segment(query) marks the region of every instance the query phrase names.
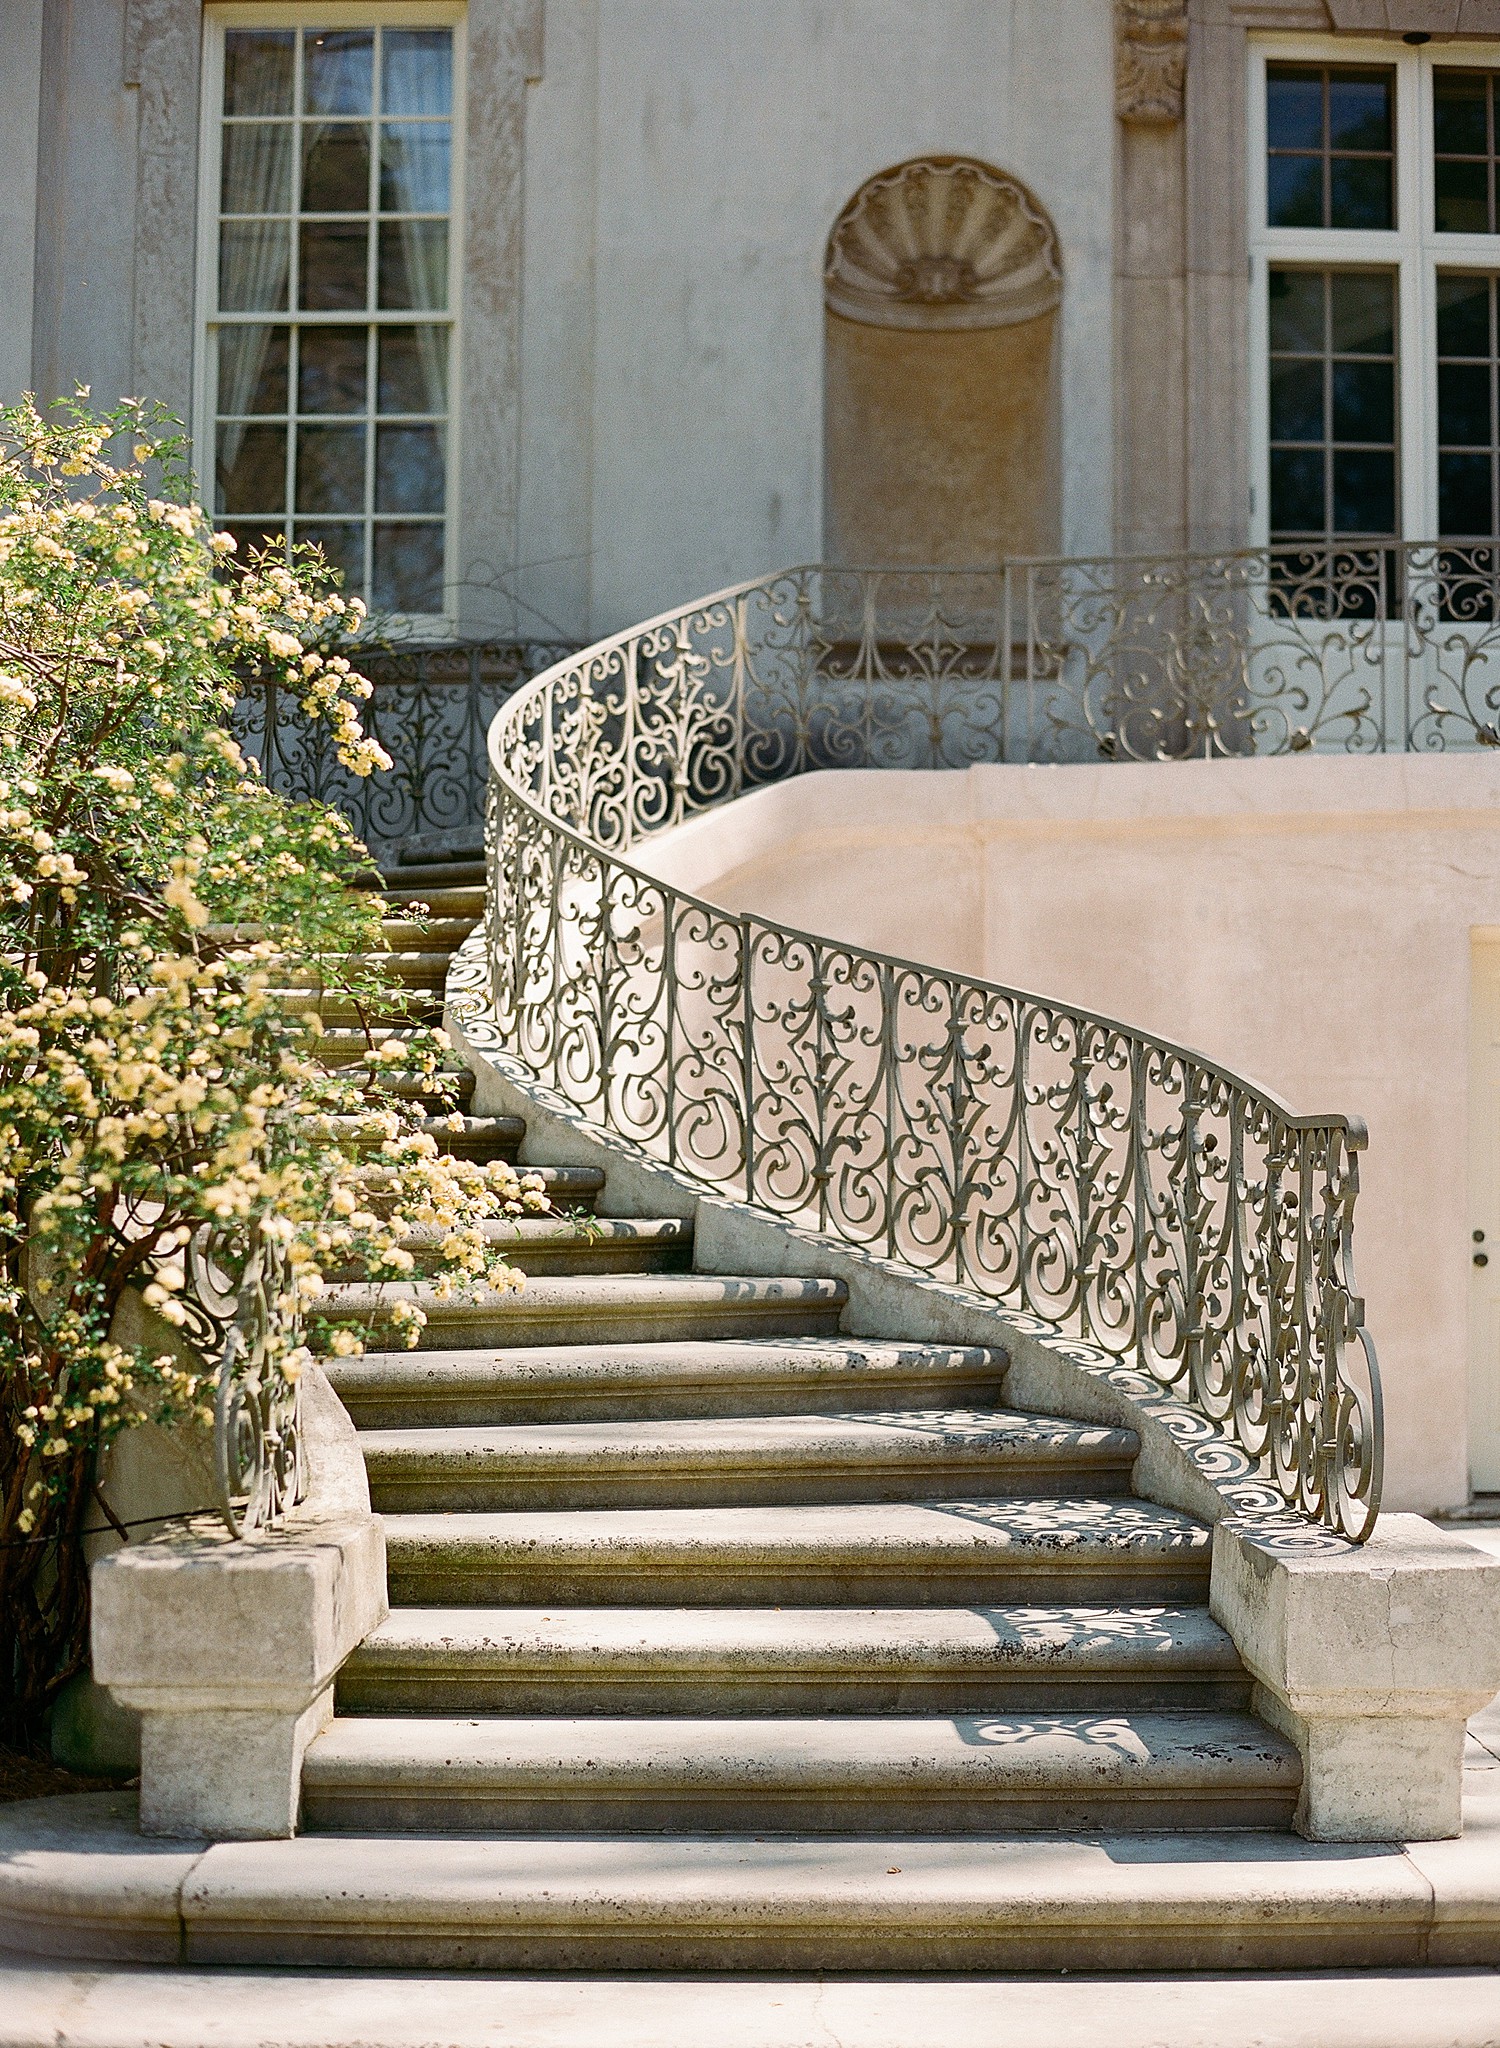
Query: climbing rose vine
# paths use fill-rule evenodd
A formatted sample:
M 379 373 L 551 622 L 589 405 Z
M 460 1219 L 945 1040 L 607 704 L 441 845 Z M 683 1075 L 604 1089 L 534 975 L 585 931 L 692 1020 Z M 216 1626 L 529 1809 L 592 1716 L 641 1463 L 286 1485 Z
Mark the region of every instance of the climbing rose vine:
M 294 1376 L 307 1359 L 297 1339 L 347 1353 L 371 1333 L 319 1314 L 330 1275 L 357 1270 L 383 1280 L 410 1275 L 416 1241 L 440 1291 L 476 1281 L 518 1287 L 494 1221 L 547 1207 L 539 1182 L 509 1168 L 442 1160 L 426 1121 L 447 1111 L 441 1034 L 414 1026 L 364 1034 L 365 1056 L 325 1070 L 310 990 L 332 992 L 355 1017 L 398 1012 L 403 998 L 382 973 L 380 911 L 365 853 L 340 814 L 268 791 L 225 727 L 246 676 L 275 674 L 329 730 L 340 760 L 361 777 L 390 766 L 359 718 L 370 689 L 351 659 L 364 618 L 311 554 L 242 562 L 191 501 L 177 446 L 143 405 L 91 417 L 82 400 L 41 414 L 30 404 L 0 412 L 0 1728 L 26 1738 L 86 1655 L 85 1529 L 100 1521 L 100 1454 L 130 1426 L 211 1421 L 216 1358 L 194 1336 L 191 1256 L 210 1242 L 228 1267 L 258 1239 L 282 1248 L 285 1367 Z M 414 1343 L 422 1316 L 407 1290 L 386 1312 L 393 1332 Z M 138 1341 L 153 1325 L 126 1298 L 140 1296 L 167 1341 Z

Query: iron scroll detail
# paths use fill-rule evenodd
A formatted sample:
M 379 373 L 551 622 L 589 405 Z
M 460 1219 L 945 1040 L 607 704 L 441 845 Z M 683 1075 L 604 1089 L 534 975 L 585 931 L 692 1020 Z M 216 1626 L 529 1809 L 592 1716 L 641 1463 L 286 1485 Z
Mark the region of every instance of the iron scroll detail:
M 1303 1116 L 1205 1055 L 1081 1008 L 722 909 L 653 876 L 646 844 L 659 831 L 761 784 L 816 768 L 945 767 L 1015 757 L 1019 725 L 1056 734 L 1084 667 L 1093 679 L 1089 759 L 1172 753 L 1281 751 L 1252 691 L 1297 636 L 1363 646 L 1370 621 L 1288 614 L 1261 557 L 1219 576 L 1156 575 L 1150 565 L 1078 577 L 1072 626 L 1052 607 L 1053 655 L 1036 660 L 1036 634 L 1016 634 L 1017 585 L 1061 584 L 1060 565 L 1022 565 L 994 574 L 796 570 L 729 590 L 600 642 L 545 672 L 503 706 L 490 729 L 488 969 L 491 1007 L 505 1047 L 579 1110 L 705 1184 L 931 1276 L 957 1282 L 1099 1347 L 1169 1392 L 1247 1456 L 1271 1503 L 1357 1542 L 1370 1534 L 1380 1502 L 1383 1433 L 1378 1366 L 1350 1266 L 1363 1125 L 1347 1115 Z M 1241 693 L 1223 689 L 1226 649 L 1238 634 Z M 1219 622 L 1195 656 L 1179 626 Z M 1125 616 L 1162 629 L 1120 632 Z

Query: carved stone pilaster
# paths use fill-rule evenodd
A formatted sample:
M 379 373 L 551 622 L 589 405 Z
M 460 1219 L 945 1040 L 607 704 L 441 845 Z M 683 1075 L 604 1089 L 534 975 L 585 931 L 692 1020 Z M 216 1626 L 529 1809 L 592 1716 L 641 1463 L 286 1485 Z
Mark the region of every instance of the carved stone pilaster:
M 1187 0 L 1116 0 L 1116 112 L 1121 121 L 1164 126 L 1182 120 L 1187 56 Z

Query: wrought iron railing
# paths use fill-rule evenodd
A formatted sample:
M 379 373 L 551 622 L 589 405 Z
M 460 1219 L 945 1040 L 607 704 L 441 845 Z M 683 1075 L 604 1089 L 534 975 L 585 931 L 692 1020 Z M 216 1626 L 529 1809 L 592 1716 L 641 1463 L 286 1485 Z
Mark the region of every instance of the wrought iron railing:
M 338 760 L 327 719 L 307 717 L 292 688 L 272 676 L 249 684 L 232 713 L 231 727 L 244 750 L 258 762 L 269 785 L 288 797 L 326 801 L 344 812 L 378 861 L 417 839 L 478 840 L 482 831 L 487 770 L 485 735 L 497 709 L 517 687 L 571 649 L 560 644 L 508 642 L 361 650 L 357 663 L 375 687 L 362 715 L 365 729 L 385 747 L 394 767 L 373 777 L 356 777 Z
M 1382 1425 L 1377 1365 L 1349 1268 L 1362 1124 L 1346 1115 L 1303 1116 L 1203 1055 L 1070 1005 L 736 914 L 662 882 L 628 856 L 642 839 L 751 787 L 815 768 L 956 766 L 1019 757 L 1229 751 L 1244 745 L 1363 744 L 1373 710 L 1356 672 L 1404 623 L 1359 616 L 1357 580 L 1315 602 L 1279 586 L 1264 554 L 1197 564 L 1032 564 L 991 576 L 800 569 L 729 590 L 598 643 L 518 691 L 492 724 L 488 939 L 492 1001 L 501 1038 L 533 1073 L 592 1117 L 702 1181 L 858 1246 L 1036 1314 L 1142 1368 L 1233 1439 L 1290 1506 L 1356 1539 L 1369 1534 L 1380 1496 Z M 1445 738 L 1459 727 L 1458 699 L 1427 727 Z
M 231 1227 L 199 1230 L 185 1250 L 179 1300 L 184 1337 L 214 1374 L 214 1461 L 218 1508 L 232 1535 L 240 1537 L 276 1527 L 302 1496 L 305 1482 L 301 1434 L 301 1331 L 285 1247 L 258 1229 L 247 1232 Z

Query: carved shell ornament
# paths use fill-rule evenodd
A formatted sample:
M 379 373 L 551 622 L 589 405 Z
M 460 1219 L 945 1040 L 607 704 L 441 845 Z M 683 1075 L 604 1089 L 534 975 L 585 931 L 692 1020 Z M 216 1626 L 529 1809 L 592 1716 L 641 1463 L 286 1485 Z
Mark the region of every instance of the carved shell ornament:
M 1059 304 L 1062 280 L 1057 236 L 1048 216 L 1024 187 L 1001 171 L 975 160 L 934 156 L 909 162 L 868 180 L 841 214 L 830 236 L 825 266 L 825 299 L 830 310 L 864 324 L 901 328 L 965 329 L 1008 325 L 1036 318 Z

